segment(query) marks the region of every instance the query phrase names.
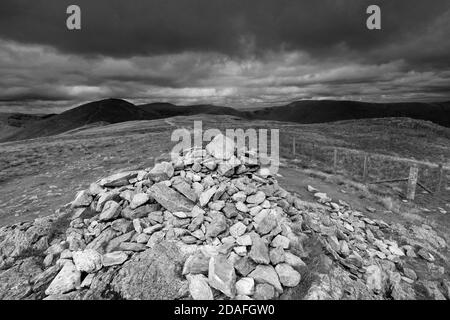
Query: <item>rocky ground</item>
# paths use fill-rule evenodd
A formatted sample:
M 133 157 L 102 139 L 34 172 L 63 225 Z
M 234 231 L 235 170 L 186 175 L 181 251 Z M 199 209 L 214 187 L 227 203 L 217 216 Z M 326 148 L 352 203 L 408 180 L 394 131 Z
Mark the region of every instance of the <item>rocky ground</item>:
M 448 242 L 428 224 L 402 224 L 375 218 L 344 201 L 331 197 L 310 185 L 305 190 L 314 201 L 310 201 L 282 188 L 268 168 L 260 165 L 260 159 L 252 151 L 238 156 L 233 148 L 223 148 L 219 136 L 204 149 L 189 150 L 174 162 L 162 162 L 146 169 L 120 171 L 98 180 L 77 194 L 72 202 L 50 215 L 4 227 L 0 231 L 0 299 L 392 299 L 449 299 Z

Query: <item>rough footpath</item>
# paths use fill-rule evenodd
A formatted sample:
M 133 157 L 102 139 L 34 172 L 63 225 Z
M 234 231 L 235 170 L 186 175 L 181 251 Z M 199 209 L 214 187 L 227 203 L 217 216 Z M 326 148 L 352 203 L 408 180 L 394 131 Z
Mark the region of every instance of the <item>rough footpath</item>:
M 237 158 L 234 144 L 220 134 L 204 150 L 196 149 L 185 151 L 175 162 L 163 162 L 145 170 L 120 172 L 91 184 L 89 189 L 79 192 L 72 203 L 45 218 L 0 229 L 0 299 L 415 299 L 420 298 L 449 299 L 449 284 L 443 264 L 445 257 L 440 253 L 448 249 L 446 242 L 427 225 L 406 229 L 399 225 L 388 225 L 380 220 L 371 220 L 342 201 L 334 202 L 325 194 L 309 186 L 318 202 L 305 202 L 281 188 L 262 160 L 253 151 Z M 420 278 L 412 266 L 424 265 L 432 277 Z

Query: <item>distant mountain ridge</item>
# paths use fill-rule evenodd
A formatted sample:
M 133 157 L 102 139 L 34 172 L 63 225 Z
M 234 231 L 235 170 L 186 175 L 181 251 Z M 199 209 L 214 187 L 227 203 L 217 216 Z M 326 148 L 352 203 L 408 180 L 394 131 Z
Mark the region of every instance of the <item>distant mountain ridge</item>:
M 287 105 L 278 107 L 270 107 L 254 111 L 253 116 L 258 119 L 265 119 L 303 123 L 319 123 L 336 121 L 375 118 L 400 117 L 406 117 L 421 120 L 427 120 L 446 127 L 450 127 L 450 101 L 446 102 L 433 102 L 429 103 L 419 102 L 387 103 L 373 103 L 353 101 L 319 100 L 306 100 L 293 102 Z
M 293 102 L 287 105 L 275 107 L 269 107 L 251 111 L 242 111 L 229 107 L 206 105 L 180 106 L 168 103 L 153 103 L 136 105 L 121 99 L 105 99 L 84 104 L 59 114 L 31 118 L 26 125 L 6 135 L 0 136 L 0 142 L 28 139 L 58 134 L 97 123 L 102 124 L 110 124 L 138 120 L 150 120 L 166 118 L 176 116 L 185 116 L 199 114 L 231 115 L 250 120 L 256 119 L 261 120 L 284 121 L 306 124 L 311 123 L 319 123 L 359 119 L 395 117 L 406 117 L 421 120 L 431 121 L 442 126 L 450 127 L 450 102 L 422 103 L 417 102 L 407 103 L 372 103 L 352 101 L 318 100 L 309 100 Z M 27 115 L 21 115 L 19 119 L 24 119 Z M 14 117 L 6 121 L 14 121 Z

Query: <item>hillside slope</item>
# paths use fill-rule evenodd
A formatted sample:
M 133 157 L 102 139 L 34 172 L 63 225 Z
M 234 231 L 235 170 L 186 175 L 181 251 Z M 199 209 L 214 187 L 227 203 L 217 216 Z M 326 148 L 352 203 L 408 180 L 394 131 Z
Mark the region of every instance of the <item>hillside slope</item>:
M 371 103 L 352 101 L 314 100 L 301 101 L 293 102 L 287 105 L 278 107 L 270 107 L 254 111 L 252 115 L 258 119 L 285 121 L 300 123 L 320 123 L 346 120 L 372 118 L 404 117 L 421 120 L 427 120 L 443 126 L 450 127 L 450 102 L 428 103 L 420 103 L 416 102 L 406 103 Z
M 53 135 L 57 134 L 85 126 L 92 123 L 116 123 L 135 120 L 145 120 L 158 118 L 159 114 L 150 110 L 146 111 L 126 101 L 118 99 L 106 99 L 85 104 L 62 113 L 40 121 L 35 122 L 22 130 L 14 134 L 4 138 L 0 141 L 15 140 L 20 140 Z
M 445 127 L 450 127 L 450 102 L 428 103 L 370 103 L 351 101 L 313 100 L 297 101 L 284 106 L 272 107 L 250 111 L 243 111 L 228 107 L 204 105 L 180 106 L 168 103 L 154 103 L 139 105 L 135 105 L 124 100 L 116 99 L 106 99 L 85 104 L 62 113 L 38 120 L 35 119 L 19 129 L 0 131 L 0 142 L 21 140 L 58 134 L 79 128 L 96 124 L 110 124 L 138 120 L 152 120 L 178 116 L 188 116 L 201 114 L 220 115 L 229 115 L 249 120 L 265 120 L 293 122 L 303 124 L 332 122 L 346 120 L 399 117 L 430 121 Z M 22 115 L 19 120 L 25 119 Z

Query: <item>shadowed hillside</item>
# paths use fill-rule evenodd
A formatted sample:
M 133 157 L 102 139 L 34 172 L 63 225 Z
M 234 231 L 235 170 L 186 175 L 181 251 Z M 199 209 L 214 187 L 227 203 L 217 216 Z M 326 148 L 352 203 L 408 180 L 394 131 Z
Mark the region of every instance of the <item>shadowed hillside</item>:
M 346 120 L 397 117 L 431 121 L 442 126 L 450 127 L 450 102 L 432 103 L 384 103 L 380 104 L 349 101 L 314 100 L 294 102 L 284 106 L 272 107 L 250 111 L 242 111 L 229 107 L 206 105 L 178 106 L 168 103 L 155 103 L 136 105 L 121 99 L 107 99 L 85 104 L 57 115 L 53 115 L 40 119 L 33 118 L 18 129 L 0 131 L 0 142 L 29 139 L 38 137 L 54 135 L 84 127 L 93 127 L 122 122 L 138 120 L 152 120 L 178 116 L 187 116 L 200 114 L 221 115 L 230 115 L 249 120 L 268 120 L 294 122 L 303 124 L 332 122 Z M 21 115 L 18 120 L 14 118 L 10 121 L 24 122 L 27 115 Z
M 275 107 L 270 107 L 254 111 L 253 116 L 258 119 L 285 121 L 301 123 L 318 123 L 357 119 L 373 118 L 404 117 L 422 120 L 427 120 L 443 126 L 450 127 L 450 102 L 428 103 L 371 103 L 351 101 L 315 100 L 306 100 L 302 101 L 293 102 L 285 106 Z
M 71 109 L 62 113 L 40 121 L 35 122 L 22 130 L 1 140 L 11 140 L 20 140 L 34 138 L 42 136 L 48 136 L 58 134 L 94 123 L 115 123 L 136 120 L 143 120 L 156 118 L 160 116 L 156 112 L 146 111 L 126 101 L 118 99 L 108 99 L 94 102 L 93 102 Z

